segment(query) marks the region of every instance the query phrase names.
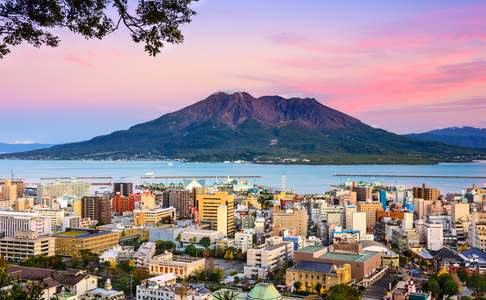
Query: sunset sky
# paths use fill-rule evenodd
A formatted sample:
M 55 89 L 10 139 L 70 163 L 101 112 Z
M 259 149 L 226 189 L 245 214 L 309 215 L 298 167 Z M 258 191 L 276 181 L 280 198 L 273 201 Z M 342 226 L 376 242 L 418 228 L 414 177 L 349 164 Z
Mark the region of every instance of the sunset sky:
M 486 128 L 486 1 L 407 0 L 399 1 L 384 1 L 244 0 L 203 0 L 195 6 L 198 13 L 190 24 L 184 26 L 185 41 L 182 45 L 167 46 L 157 58 L 149 57 L 143 50 L 143 45 L 133 44 L 125 30 L 102 40 L 88 40 L 68 32 L 60 32 L 63 43 L 57 48 L 34 48 L 28 45 L 15 48 L 0 64 L 0 142 L 29 142 L 60 143 L 86 139 L 130 126 L 178 109 L 204 98 L 216 91 L 247 91 L 254 96 L 271 95 L 314 97 L 322 103 L 356 117 L 371 125 L 399 133 L 417 132 L 442 127 L 468 125 Z

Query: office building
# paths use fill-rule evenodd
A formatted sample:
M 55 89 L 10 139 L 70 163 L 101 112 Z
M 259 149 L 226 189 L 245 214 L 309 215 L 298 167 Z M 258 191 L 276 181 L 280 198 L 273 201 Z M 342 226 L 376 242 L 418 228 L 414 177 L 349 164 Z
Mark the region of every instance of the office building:
M 160 275 L 172 273 L 179 278 L 183 279 L 187 278 L 194 273 L 205 269 L 205 259 L 196 257 L 174 255 L 169 252 L 167 252 L 160 255 L 154 256 L 150 261 L 148 270 L 151 275 Z
M 121 196 L 127 197 L 131 194 L 133 193 L 133 185 L 132 183 L 122 182 L 123 183 L 118 182 L 117 183 L 113 183 L 113 193 L 115 196 L 118 192 Z
M 293 252 L 294 244 L 291 242 L 283 242 L 281 238 L 279 243 L 267 244 L 254 248 L 247 249 L 247 262 L 244 268 L 245 277 L 256 279 L 266 279 L 272 273 L 282 268 L 293 260 Z
M 97 254 L 101 254 L 108 249 L 115 247 L 119 244 L 119 233 L 117 232 L 82 229 L 67 229 L 66 231 L 57 233 L 53 235 L 55 237 L 56 253 L 58 255 L 73 257 L 77 257 L 81 254 L 81 250 L 89 250 Z
M 176 213 L 173 207 L 167 208 L 143 209 L 137 209 L 133 211 L 134 219 L 134 225 L 146 225 L 157 226 L 163 224 L 169 224 L 173 223 L 176 219 Z
M 441 224 L 429 223 L 425 223 L 427 249 L 430 250 L 438 251 L 438 250 L 442 249 L 444 236 L 443 235 L 443 225 Z
M 367 216 L 366 212 L 353 212 L 352 214 L 351 225 L 351 229 L 352 231 L 356 231 L 360 233 L 360 237 L 362 237 L 366 234 L 367 224 Z
M 413 188 L 413 197 L 416 198 L 424 199 L 426 201 L 434 201 L 439 200 L 440 195 L 440 191 L 438 189 L 434 188 L 427 187 L 424 183 L 422 186 Z
M 24 261 L 33 256 L 55 256 L 55 238 L 48 236 L 39 236 L 36 232 L 28 231 L 17 231 L 14 237 L 5 237 L 0 239 L 0 254 L 3 259 L 7 261 L 16 262 Z
M 276 236 L 281 235 L 283 230 L 292 229 L 296 230 L 297 234 L 305 238 L 307 237 L 308 217 L 307 211 L 302 208 L 295 207 L 292 209 L 288 209 L 282 210 L 276 207 L 273 211 L 273 223 L 272 221 L 273 229 L 273 235 Z
M 97 220 L 99 225 L 104 224 L 111 224 L 111 202 L 109 198 L 97 196 L 90 196 L 88 197 L 83 197 L 81 201 L 81 214 L 82 218 L 89 218 L 92 220 Z
M 46 207 L 41 207 L 35 206 L 33 210 L 39 214 L 39 216 L 45 217 L 50 219 L 51 230 L 52 232 L 61 231 L 63 227 L 64 214 L 65 214 L 64 210 L 53 210 Z
M 112 203 L 112 209 L 114 214 L 122 215 L 125 213 L 131 213 L 135 208 L 135 197 L 125 196 L 118 192 L 113 196 Z
M 50 219 L 45 217 L 40 216 L 38 213 L 26 212 L 0 211 L 0 234 L 6 237 L 14 237 L 17 231 L 31 231 L 35 232 L 39 235 L 46 235 L 51 232 Z
M 234 245 L 236 249 L 241 250 L 242 253 L 246 253 L 248 249 L 253 247 L 253 241 L 255 233 L 255 229 L 245 229 L 242 231 L 236 232 L 235 235 Z
M 136 267 L 144 268 L 148 268 L 149 267 L 149 263 L 153 256 L 155 255 L 156 251 L 156 246 L 155 242 L 144 242 L 137 250 L 134 255 L 133 257 L 134 261 Z
M 384 210 L 380 202 L 376 201 L 372 202 L 359 202 L 358 200 L 357 207 L 357 211 L 360 212 L 365 212 L 366 214 L 366 226 L 368 234 L 373 232 L 373 227 L 375 226 L 376 222 L 376 212 L 378 211 L 382 211 Z
M 21 197 L 16 200 L 14 204 L 14 210 L 19 211 L 28 211 L 32 209 L 34 205 L 34 198 L 30 197 Z
M 176 210 L 176 215 L 178 219 L 190 219 L 192 216 L 192 209 L 194 205 L 192 194 L 190 191 L 184 190 L 173 189 L 171 190 L 167 190 L 163 192 L 163 207 L 174 207 Z
M 228 237 L 234 237 L 235 228 L 234 217 L 234 195 L 229 194 L 226 192 L 217 192 L 213 194 L 197 194 L 198 216 L 200 222 L 210 224 L 212 228 L 222 233 Z

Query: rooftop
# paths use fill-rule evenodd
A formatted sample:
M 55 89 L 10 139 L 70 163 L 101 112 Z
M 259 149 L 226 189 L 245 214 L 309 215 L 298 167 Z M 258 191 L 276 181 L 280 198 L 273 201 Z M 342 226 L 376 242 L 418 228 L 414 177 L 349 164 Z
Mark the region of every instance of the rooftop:
M 301 261 L 291 268 L 295 270 L 300 270 L 314 272 L 325 273 L 329 273 L 332 269 L 333 265 L 332 264 L 311 262 Z
M 320 256 L 321 258 L 337 260 L 349 262 L 365 262 L 375 255 L 377 254 L 374 252 L 368 251 L 364 251 L 359 254 L 338 253 L 336 252 L 328 252 Z
M 320 251 L 326 247 L 323 246 L 309 246 L 299 250 L 298 252 L 307 253 L 314 253 Z
M 110 231 L 103 231 L 83 230 L 67 230 L 69 231 L 58 232 L 53 235 L 53 236 L 57 237 L 76 238 L 83 238 L 99 236 L 104 235 L 111 233 Z

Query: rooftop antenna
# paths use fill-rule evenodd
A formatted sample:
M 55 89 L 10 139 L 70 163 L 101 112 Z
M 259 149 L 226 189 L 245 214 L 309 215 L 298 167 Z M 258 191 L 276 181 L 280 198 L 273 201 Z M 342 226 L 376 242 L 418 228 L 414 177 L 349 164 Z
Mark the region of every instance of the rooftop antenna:
M 12 168 L 11 173 L 11 180 L 14 181 L 14 171 Z

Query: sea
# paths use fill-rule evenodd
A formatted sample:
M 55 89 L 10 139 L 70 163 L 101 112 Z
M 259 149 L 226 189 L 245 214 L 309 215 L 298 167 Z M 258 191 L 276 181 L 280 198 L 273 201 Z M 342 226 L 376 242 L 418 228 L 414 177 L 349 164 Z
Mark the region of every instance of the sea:
M 112 182 L 132 182 L 136 184 L 145 182 L 171 184 L 181 182 L 181 179 L 172 178 L 156 179 L 143 179 L 144 176 L 216 176 L 216 179 L 206 179 L 206 183 L 210 184 L 215 181 L 225 180 L 229 176 L 260 176 L 260 178 L 248 179 L 252 183 L 278 189 L 285 183 L 285 188 L 301 194 L 320 194 L 328 190 L 334 185 L 338 185 L 352 180 L 356 181 L 377 182 L 392 185 L 400 185 L 411 187 L 424 183 L 439 188 L 443 193 L 454 192 L 462 192 L 466 187 L 470 187 L 474 184 L 481 186 L 486 186 L 486 179 L 470 178 L 439 178 L 381 177 L 377 176 L 367 177 L 339 177 L 334 174 L 378 174 L 442 176 L 486 176 L 486 161 L 482 161 L 467 163 L 444 163 L 432 165 L 264 165 L 238 162 L 204 163 L 173 161 L 79 161 L 71 160 L 67 161 L 53 160 L 0 160 L 0 178 L 21 178 L 32 184 L 41 182 L 41 178 L 50 177 L 77 177 L 110 176 Z

